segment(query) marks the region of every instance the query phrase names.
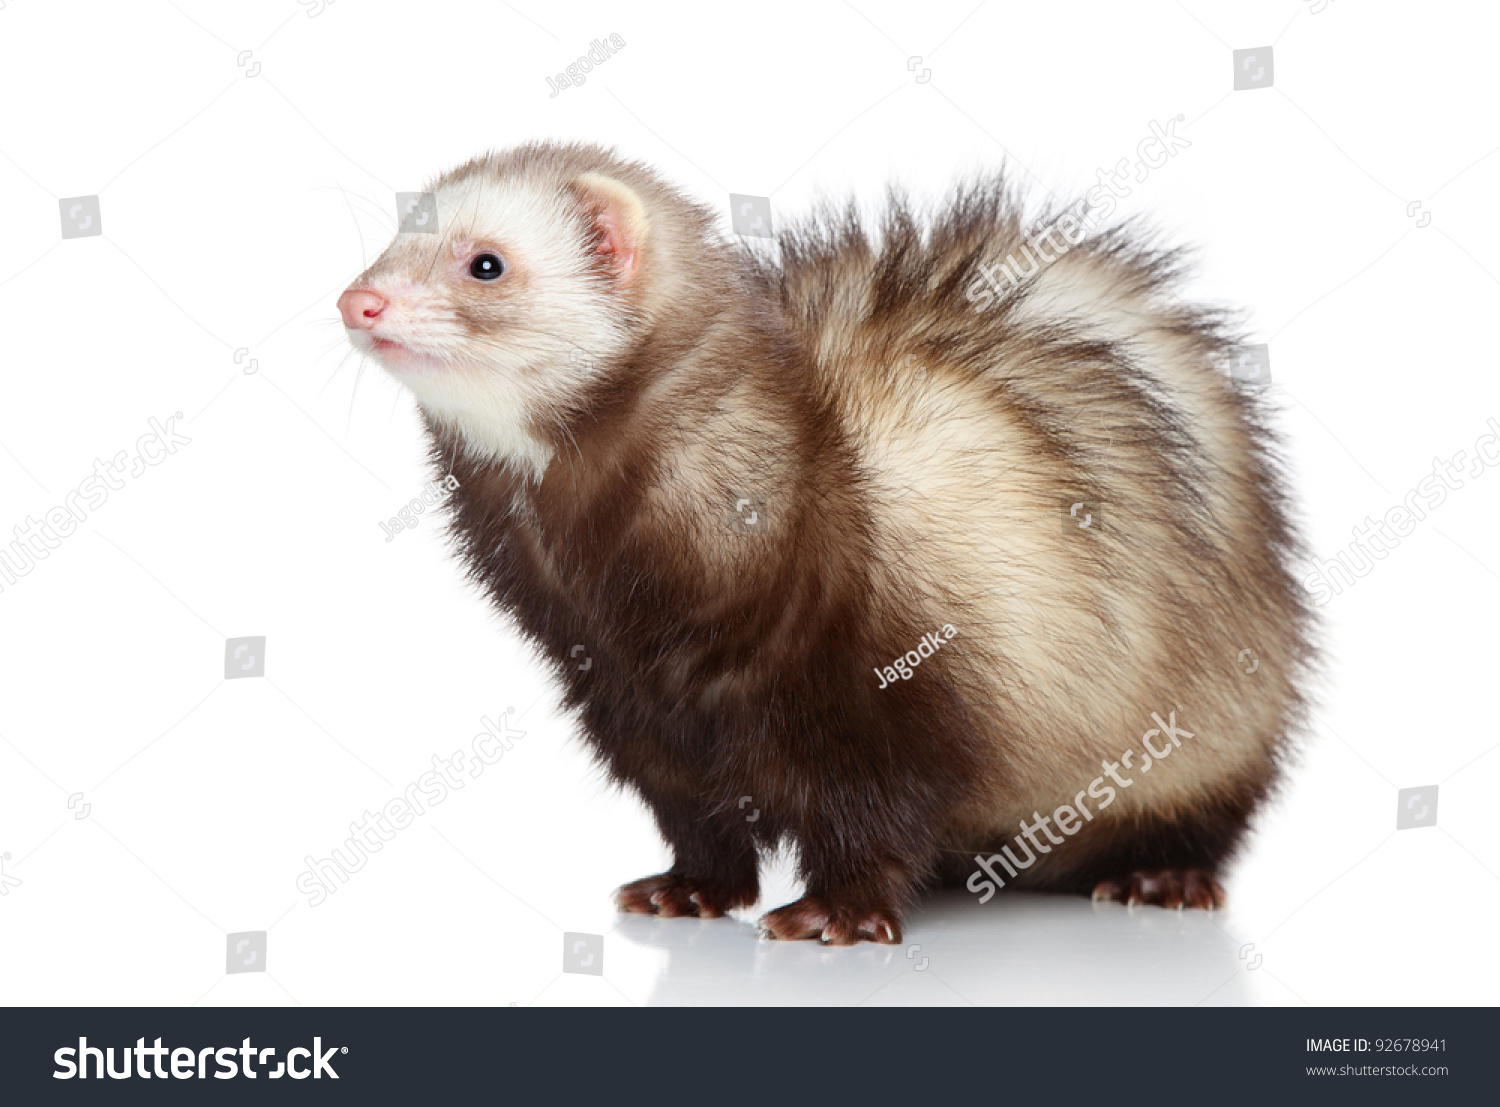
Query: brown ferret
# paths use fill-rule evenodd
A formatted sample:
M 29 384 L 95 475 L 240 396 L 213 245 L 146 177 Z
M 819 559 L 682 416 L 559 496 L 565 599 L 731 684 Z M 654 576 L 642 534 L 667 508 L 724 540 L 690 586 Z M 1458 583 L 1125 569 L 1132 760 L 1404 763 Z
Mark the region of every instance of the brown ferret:
M 539 143 L 473 160 L 434 182 L 438 233 L 402 233 L 338 301 L 348 333 L 417 397 L 439 472 L 453 475 L 452 530 L 472 576 L 550 660 L 599 762 L 646 801 L 676 858 L 670 870 L 619 889 L 621 910 L 709 918 L 757 902 L 760 853 L 794 844 L 806 895 L 760 920 L 772 938 L 899 942 L 901 914 L 924 888 L 954 878 L 987 899 L 998 885 L 1086 894 L 1133 902 L 1212 907 L 1224 901 L 1216 877 L 1271 785 L 1304 712 L 1311 612 L 1287 567 L 1300 548 L 1287 520 L 1274 442 L 1254 394 L 1222 371 L 1234 348 L 1223 317 L 1172 298 L 1178 256 L 1143 244 L 1128 228 L 1104 231 L 1041 263 L 1027 244 L 1020 206 L 998 176 L 960 188 L 928 219 L 894 193 L 878 228 L 866 231 L 852 206 L 779 233 L 779 262 L 726 239 L 713 214 L 640 165 L 593 146 Z M 1013 291 L 993 280 L 995 264 L 1013 254 L 1023 278 Z

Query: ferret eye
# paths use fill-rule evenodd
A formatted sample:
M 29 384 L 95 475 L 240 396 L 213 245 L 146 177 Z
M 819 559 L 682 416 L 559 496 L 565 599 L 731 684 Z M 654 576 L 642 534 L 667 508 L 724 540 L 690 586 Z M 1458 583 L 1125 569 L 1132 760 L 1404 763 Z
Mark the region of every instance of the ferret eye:
M 487 281 L 499 278 L 505 271 L 504 261 L 498 255 L 491 253 L 483 253 L 476 256 L 470 264 L 470 273 L 474 278 Z

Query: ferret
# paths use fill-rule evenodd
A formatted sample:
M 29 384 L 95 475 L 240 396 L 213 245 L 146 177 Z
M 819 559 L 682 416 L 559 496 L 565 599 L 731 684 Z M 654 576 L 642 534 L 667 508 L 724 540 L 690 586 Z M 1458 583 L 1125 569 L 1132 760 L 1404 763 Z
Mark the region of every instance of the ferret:
M 1289 518 L 1284 467 L 1262 398 L 1224 371 L 1238 344 L 1227 313 L 1178 301 L 1181 259 L 1128 224 L 1098 231 L 998 296 L 979 274 L 1027 247 L 1025 208 L 1000 173 L 971 178 L 925 212 L 893 189 L 877 224 L 829 204 L 754 252 L 722 231 L 715 214 L 639 163 L 592 145 L 537 143 L 473 159 L 434 181 L 438 233 L 401 233 L 337 301 L 348 335 L 416 397 L 438 475 L 455 478 L 450 532 L 470 576 L 548 659 L 581 730 L 609 778 L 638 792 L 675 855 L 670 869 L 617 890 L 621 911 L 712 918 L 756 904 L 761 855 L 790 844 L 806 894 L 759 919 L 767 938 L 900 943 L 903 912 L 943 881 L 1079 894 L 1131 903 L 1212 908 L 1225 902 L 1218 877 L 1277 780 L 1306 713 L 1312 612 L 1289 570 L 1302 548 Z

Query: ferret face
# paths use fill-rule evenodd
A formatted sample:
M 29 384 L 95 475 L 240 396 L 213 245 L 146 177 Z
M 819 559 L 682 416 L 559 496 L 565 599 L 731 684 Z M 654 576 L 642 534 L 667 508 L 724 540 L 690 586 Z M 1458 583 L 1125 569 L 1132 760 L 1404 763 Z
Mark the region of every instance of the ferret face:
M 430 418 L 455 427 L 472 452 L 541 476 L 553 453 L 542 428 L 561 411 L 577 406 L 602 364 L 619 354 L 627 339 L 622 299 L 628 296 L 644 224 L 631 191 L 594 173 L 570 178 L 533 173 L 504 176 L 483 165 L 443 179 L 435 188 L 439 233 L 404 233 L 339 297 L 338 306 L 352 344 L 371 355 L 413 393 Z

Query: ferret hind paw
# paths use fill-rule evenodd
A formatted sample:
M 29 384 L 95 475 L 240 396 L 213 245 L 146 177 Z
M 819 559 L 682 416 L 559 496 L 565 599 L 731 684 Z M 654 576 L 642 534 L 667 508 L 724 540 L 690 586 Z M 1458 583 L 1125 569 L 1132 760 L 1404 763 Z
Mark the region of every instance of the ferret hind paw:
M 1223 906 L 1226 900 L 1224 890 L 1209 872 L 1196 869 L 1164 869 L 1160 870 L 1136 870 L 1122 880 L 1104 880 L 1095 885 L 1092 895 L 1093 900 L 1107 900 L 1132 906 L 1145 904 L 1173 908 L 1192 908 L 1212 910 Z

